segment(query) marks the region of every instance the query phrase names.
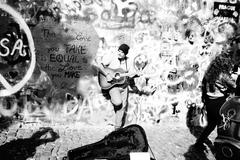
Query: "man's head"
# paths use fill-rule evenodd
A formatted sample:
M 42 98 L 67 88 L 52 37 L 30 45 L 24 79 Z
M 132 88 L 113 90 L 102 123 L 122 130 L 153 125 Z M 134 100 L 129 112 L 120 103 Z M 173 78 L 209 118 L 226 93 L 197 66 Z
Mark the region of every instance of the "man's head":
M 225 50 L 226 50 L 230 53 L 232 53 L 231 55 L 233 62 L 235 65 L 239 65 L 240 63 L 240 39 L 239 26 L 234 23 L 225 23 L 224 27 L 222 28 L 227 31 L 223 32 L 227 35 L 226 36 L 227 41 L 226 39 Z
M 119 58 L 123 58 L 127 56 L 125 55 L 127 55 L 130 48 L 127 44 L 121 44 L 118 49 L 119 54 L 118 52 L 118 54 Z

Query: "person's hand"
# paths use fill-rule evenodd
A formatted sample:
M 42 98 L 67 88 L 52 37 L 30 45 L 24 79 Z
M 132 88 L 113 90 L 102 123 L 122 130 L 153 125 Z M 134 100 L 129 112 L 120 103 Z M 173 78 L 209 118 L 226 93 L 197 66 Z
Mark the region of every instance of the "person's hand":
M 129 77 L 133 78 L 137 78 L 138 77 L 143 76 L 143 73 L 129 73 Z
M 106 78 L 107 82 L 108 82 L 112 81 L 114 77 L 113 78 L 112 74 L 108 73 L 106 76 Z

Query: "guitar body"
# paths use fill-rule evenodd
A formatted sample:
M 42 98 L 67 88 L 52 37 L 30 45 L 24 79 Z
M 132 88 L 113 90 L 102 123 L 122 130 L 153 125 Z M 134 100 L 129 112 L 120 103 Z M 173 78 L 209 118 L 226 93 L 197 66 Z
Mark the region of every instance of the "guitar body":
M 105 89 L 109 89 L 117 85 L 122 85 L 126 83 L 127 81 L 127 77 L 125 76 L 121 76 L 119 75 L 124 74 L 127 72 L 125 71 L 124 70 L 120 68 L 116 69 L 105 68 L 104 71 L 105 73 L 109 73 L 115 76 L 115 77 L 112 81 L 108 82 L 105 75 L 101 72 L 98 73 L 98 78 L 99 84 L 101 88 L 107 90 Z
M 112 132 L 101 140 L 97 142 L 73 149 L 68 151 L 68 159 L 71 160 L 91 160 L 98 159 L 119 160 L 130 160 L 129 156 L 130 152 L 148 152 L 148 143 L 145 131 L 144 130 L 141 126 L 134 124 L 121 129 Z

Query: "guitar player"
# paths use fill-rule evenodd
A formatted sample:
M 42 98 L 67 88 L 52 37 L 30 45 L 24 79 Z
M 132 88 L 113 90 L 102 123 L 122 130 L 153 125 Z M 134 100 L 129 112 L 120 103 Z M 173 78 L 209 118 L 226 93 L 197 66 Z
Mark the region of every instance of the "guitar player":
M 117 85 L 115 85 L 111 83 L 115 77 L 115 76 L 114 72 L 109 72 L 109 69 L 116 70 L 121 69 L 121 71 L 126 71 L 124 72 L 129 73 L 131 69 L 130 59 L 127 57 L 130 47 L 126 44 L 121 44 L 118 48 L 117 52 L 115 53 L 108 53 L 102 57 L 101 64 L 103 67 L 100 69 L 99 74 L 106 79 L 106 83 L 111 85 L 108 86 L 110 87 L 103 88 L 101 84 L 101 78 L 99 83 L 102 88 L 102 92 L 105 97 L 110 100 L 114 108 L 116 118 L 115 119 L 115 128 L 116 130 L 123 127 L 125 124 L 126 117 L 128 106 L 129 86 L 130 86 L 133 91 L 137 93 L 140 92 L 136 86 L 134 81 L 134 78 L 138 76 L 135 75 L 131 77 L 127 77 L 125 81 L 121 81 L 121 83 L 114 83 Z

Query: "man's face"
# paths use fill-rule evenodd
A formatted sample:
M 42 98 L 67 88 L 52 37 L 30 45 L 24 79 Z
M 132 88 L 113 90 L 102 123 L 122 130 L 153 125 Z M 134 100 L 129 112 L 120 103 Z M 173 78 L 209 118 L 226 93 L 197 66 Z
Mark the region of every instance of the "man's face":
M 232 39 L 234 37 L 235 33 L 234 27 L 231 24 L 225 23 L 218 26 L 218 31 L 215 36 L 215 41 L 219 44 L 227 44 L 229 43 L 229 39 Z
M 119 59 L 124 58 L 127 56 L 123 53 L 123 51 L 122 50 L 118 50 L 118 58 L 121 58 Z

